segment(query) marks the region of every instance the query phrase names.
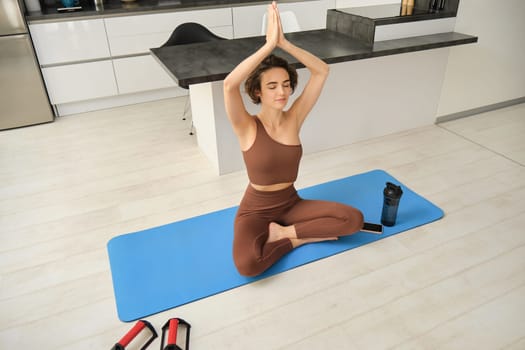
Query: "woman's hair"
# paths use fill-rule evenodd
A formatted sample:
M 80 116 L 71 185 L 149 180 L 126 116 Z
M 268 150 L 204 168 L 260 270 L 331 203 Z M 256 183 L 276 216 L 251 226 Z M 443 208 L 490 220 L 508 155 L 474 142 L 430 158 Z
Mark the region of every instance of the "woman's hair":
M 253 103 L 258 104 L 261 102 L 260 97 L 256 94 L 261 91 L 261 75 L 266 71 L 272 68 L 282 68 L 286 70 L 289 76 L 290 82 L 290 86 L 293 93 L 297 84 L 297 80 L 298 76 L 295 68 L 290 65 L 286 60 L 280 57 L 271 54 L 264 59 L 259 65 L 249 76 L 245 82 L 245 90 L 250 97 Z

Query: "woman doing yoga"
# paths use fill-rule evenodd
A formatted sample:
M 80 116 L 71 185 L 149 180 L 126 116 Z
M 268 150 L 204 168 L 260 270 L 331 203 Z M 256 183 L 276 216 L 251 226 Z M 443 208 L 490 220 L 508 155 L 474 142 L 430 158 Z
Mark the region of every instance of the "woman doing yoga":
M 268 8 L 268 20 L 265 44 L 238 65 L 224 80 L 224 94 L 226 110 L 234 131 L 238 138 L 248 172 L 249 182 L 235 218 L 234 229 L 233 258 L 240 275 L 255 276 L 265 271 L 284 255 L 302 244 L 336 239 L 340 236 L 353 234 L 363 228 L 363 214 L 357 209 L 340 203 L 315 200 L 306 200 L 299 197 L 294 186 L 302 153 L 299 131 L 305 119 L 318 99 L 329 71 L 328 65 L 310 53 L 290 43 L 284 36 L 277 7 L 274 1 Z M 287 110 L 284 109 L 297 84 L 297 72 L 285 60 L 271 54 L 277 46 L 296 58 L 310 71 L 310 77 L 302 92 Z M 247 112 L 241 96 L 240 87 L 244 81 L 246 91 L 255 104 L 261 104 L 260 112 L 254 117 Z

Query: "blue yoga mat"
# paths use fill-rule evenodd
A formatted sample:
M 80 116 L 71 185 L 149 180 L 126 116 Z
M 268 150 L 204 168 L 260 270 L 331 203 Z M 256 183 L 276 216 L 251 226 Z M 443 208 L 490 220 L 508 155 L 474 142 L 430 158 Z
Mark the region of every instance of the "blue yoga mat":
M 443 211 L 402 184 L 384 171 L 375 170 L 369 172 L 325 183 L 299 190 L 300 195 L 306 199 L 319 199 L 336 201 L 348 204 L 360 209 L 364 213 L 365 221 L 379 223 L 383 198 L 382 191 L 387 181 L 401 185 L 404 192 L 400 202 L 396 226 L 385 227 L 382 235 L 361 232 L 335 241 L 317 243 L 302 246 L 288 254 L 263 274 L 254 278 L 245 277 L 238 274 L 232 259 L 233 222 L 237 206 L 142 231 L 114 237 L 107 244 L 119 320 L 131 321 L 197 300 L 285 271 L 310 262 L 348 250 L 439 219 L 443 216 Z

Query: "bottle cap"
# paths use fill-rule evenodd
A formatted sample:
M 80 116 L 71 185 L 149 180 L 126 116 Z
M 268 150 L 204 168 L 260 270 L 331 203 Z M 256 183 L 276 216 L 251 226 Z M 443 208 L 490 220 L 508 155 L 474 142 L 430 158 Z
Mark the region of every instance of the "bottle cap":
M 386 186 L 383 192 L 384 196 L 385 196 L 393 198 L 400 198 L 403 192 L 400 186 L 398 186 L 390 182 L 386 182 Z

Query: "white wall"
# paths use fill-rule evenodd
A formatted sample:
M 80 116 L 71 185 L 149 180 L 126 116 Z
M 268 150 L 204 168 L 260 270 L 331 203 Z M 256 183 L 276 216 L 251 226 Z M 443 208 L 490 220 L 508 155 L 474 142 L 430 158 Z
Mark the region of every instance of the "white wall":
M 478 43 L 451 48 L 439 102 L 437 116 L 445 116 L 524 97 L 525 93 L 525 42 L 523 38 L 525 31 L 525 0 L 505 0 L 501 1 L 485 0 L 461 0 L 456 21 L 455 31 L 478 36 Z
M 452 47 L 449 55 L 436 117 L 440 118 L 512 100 L 525 98 L 525 41 L 522 37 L 525 32 L 525 0 L 460 0 L 458 13 L 454 31 L 462 33 L 478 36 L 478 43 Z M 336 0 L 336 8 L 384 4 L 400 3 L 400 0 Z

